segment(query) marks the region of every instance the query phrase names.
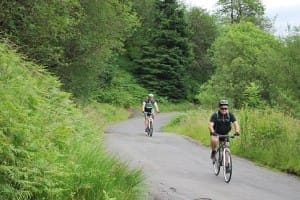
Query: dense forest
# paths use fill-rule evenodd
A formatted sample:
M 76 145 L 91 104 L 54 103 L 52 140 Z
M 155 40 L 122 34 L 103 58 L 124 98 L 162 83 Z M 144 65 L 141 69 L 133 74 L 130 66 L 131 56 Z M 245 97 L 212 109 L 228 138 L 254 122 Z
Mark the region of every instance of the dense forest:
M 272 34 L 272 20 L 266 17 L 264 11 L 264 6 L 260 0 L 245 1 L 240 0 L 233 4 L 225 0 L 219 0 L 218 5 L 218 11 L 213 15 L 200 8 L 188 8 L 178 1 L 133 0 L 119 1 L 96 1 L 58 1 L 54 0 L 43 2 L 33 1 L 1 1 L 1 37 L 11 41 L 26 58 L 44 66 L 52 73 L 58 77 L 63 84 L 64 90 L 70 92 L 77 98 L 83 100 L 93 100 L 127 106 L 137 103 L 147 91 L 156 94 L 159 100 L 175 102 L 188 101 L 198 103 L 202 105 L 212 105 L 221 97 L 226 97 L 238 108 L 245 105 L 257 107 L 264 106 L 278 106 L 298 116 L 300 112 L 298 102 L 300 93 L 298 76 L 300 72 L 298 54 L 299 35 L 296 27 L 285 37 L 278 38 Z
M 130 171 L 120 165 L 120 169 L 112 168 L 117 161 L 109 161 L 99 146 L 104 158 L 99 161 L 106 170 L 107 175 L 97 171 L 105 180 L 110 180 L 112 174 L 119 173 L 120 179 L 111 184 L 121 186 L 109 192 L 110 184 L 97 188 L 99 192 L 87 192 L 91 186 L 84 184 L 84 180 L 78 177 L 83 174 L 92 179 L 83 169 L 76 168 L 86 155 L 94 151 L 89 146 L 92 137 L 89 123 L 79 114 L 78 107 L 94 102 L 105 103 L 125 108 L 137 107 L 147 93 L 154 93 L 158 102 L 168 104 L 188 102 L 208 108 L 214 107 L 220 98 L 226 98 L 234 108 L 276 109 L 296 119 L 300 117 L 300 34 L 299 27 L 292 27 L 285 36 L 278 37 L 273 34 L 273 20 L 265 16 L 265 7 L 260 0 L 218 0 L 218 10 L 213 14 L 204 9 L 196 7 L 186 7 L 181 1 L 175 0 L 49 0 L 45 1 L 31 0 L 24 1 L 12 0 L 0 0 L 0 91 L 1 95 L 0 112 L 0 197 L 7 199 L 92 199 L 96 196 L 99 200 L 114 197 L 134 199 L 139 191 L 134 187 L 140 183 L 140 172 Z M 46 155 L 49 149 L 53 150 L 52 158 Z M 74 181 L 82 183 L 81 188 L 75 186 Z M 87 136 L 83 143 L 79 145 L 83 135 Z M 97 168 L 90 167 L 91 163 L 83 163 L 92 170 Z M 39 143 L 46 138 L 47 144 Z M 131 188 L 123 187 L 130 182 Z M 117 191 L 130 191 L 125 194 Z M 85 149 L 79 152 L 78 147 Z M 59 174 L 60 170 L 66 173 Z

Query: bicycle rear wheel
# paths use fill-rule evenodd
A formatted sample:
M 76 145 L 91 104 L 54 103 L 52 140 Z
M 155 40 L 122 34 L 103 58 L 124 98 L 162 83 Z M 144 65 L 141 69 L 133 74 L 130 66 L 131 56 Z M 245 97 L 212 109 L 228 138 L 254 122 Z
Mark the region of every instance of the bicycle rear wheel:
M 220 166 L 222 162 L 222 158 L 221 154 L 220 149 L 218 149 L 215 155 L 215 157 L 213 161 L 213 166 L 215 175 L 218 176 L 220 171 Z
M 149 124 L 150 122 L 149 128 L 150 126 L 149 131 L 149 136 L 152 137 L 153 131 L 153 122 L 151 119 L 150 121 Z
M 224 179 L 226 183 L 229 183 L 231 179 L 232 173 L 232 160 L 231 155 L 229 149 L 225 148 L 227 149 L 224 149 L 223 156 L 224 160 L 223 158 L 223 169 Z

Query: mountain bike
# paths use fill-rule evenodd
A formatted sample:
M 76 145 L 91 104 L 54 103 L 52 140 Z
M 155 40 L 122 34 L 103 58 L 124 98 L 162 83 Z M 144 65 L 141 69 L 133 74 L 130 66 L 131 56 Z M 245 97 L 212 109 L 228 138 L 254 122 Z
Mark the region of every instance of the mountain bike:
M 236 136 L 234 135 L 219 135 L 219 139 L 223 138 L 225 139 L 221 141 L 219 140 L 219 145 L 215 155 L 215 157 L 213 160 L 213 167 L 215 175 L 218 176 L 220 171 L 221 165 L 223 168 L 223 174 L 225 182 L 228 183 L 230 182 L 232 174 L 232 160 L 229 145 L 229 138 L 233 138 Z
M 152 137 L 153 133 L 153 125 L 154 121 L 153 116 L 152 114 L 154 114 L 150 112 L 146 112 L 147 119 L 148 121 L 148 125 L 146 129 L 147 135 L 151 137 Z

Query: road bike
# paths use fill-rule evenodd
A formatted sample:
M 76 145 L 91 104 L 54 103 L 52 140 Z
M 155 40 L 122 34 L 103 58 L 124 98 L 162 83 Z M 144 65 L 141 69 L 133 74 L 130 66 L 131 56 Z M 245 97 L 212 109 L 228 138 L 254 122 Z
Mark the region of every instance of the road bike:
M 229 138 L 233 138 L 236 136 L 234 135 L 219 135 L 219 139 L 223 139 L 224 137 L 224 140 L 219 140 L 219 145 L 214 158 L 213 159 L 213 167 L 215 175 L 218 176 L 220 171 L 221 165 L 223 168 L 223 174 L 225 182 L 228 183 L 230 182 L 232 174 L 232 159 L 229 146 Z
M 153 117 L 153 113 L 149 112 L 146 112 L 147 119 L 148 121 L 148 125 L 146 129 L 147 135 L 151 137 L 152 137 L 153 133 L 153 125 L 154 121 Z

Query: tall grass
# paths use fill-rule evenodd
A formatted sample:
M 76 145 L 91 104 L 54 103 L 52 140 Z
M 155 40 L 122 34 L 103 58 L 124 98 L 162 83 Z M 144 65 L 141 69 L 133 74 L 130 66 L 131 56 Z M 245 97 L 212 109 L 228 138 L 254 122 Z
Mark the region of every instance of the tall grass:
M 232 141 L 231 147 L 232 152 L 239 155 L 252 160 L 262 165 L 268 166 L 279 170 L 295 174 L 300 176 L 300 121 L 284 114 L 271 109 L 260 110 L 246 109 L 235 112 L 241 126 L 241 136 Z M 208 146 L 210 142 L 210 138 L 208 130 L 208 124 L 209 118 L 213 111 L 201 110 L 195 110 L 182 113 L 172 120 L 163 130 L 170 132 L 175 132 L 186 135 L 199 141 Z
M 117 160 L 107 155 L 103 149 L 103 131 L 108 122 L 127 117 L 126 111 L 106 105 L 91 105 L 82 112 L 70 99 L 70 94 L 60 91 L 60 82 L 41 67 L 30 62 L 26 62 L 9 48 L 7 44 L 0 43 L 0 199 L 12 200 L 55 199 L 139 199 L 142 192 L 143 176 L 140 171 L 131 169 Z M 97 113 L 94 109 L 103 111 Z
M 73 199 L 111 199 L 141 199 L 143 177 L 140 171 L 131 171 L 127 166 L 108 156 L 104 152 L 101 146 L 96 142 L 88 144 L 82 145 L 83 142 L 77 141 L 78 145 L 75 144 L 71 152 L 73 156 L 72 161 L 76 163 L 76 165 L 70 165 L 72 174 L 70 177 L 65 180 L 68 191 L 66 195 L 71 195 Z
M 109 104 L 100 103 L 94 102 L 89 103 L 89 104 L 82 107 L 84 114 L 88 119 L 89 121 L 94 123 L 97 127 L 102 129 L 98 131 L 103 132 L 105 127 L 110 124 L 121 120 L 128 119 L 130 115 L 130 113 L 126 110 L 122 108 L 113 106 Z
M 265 165 L 284 171 L 300 175 L 300 121 L 282 113 L 271 109 L 259 110 L 242 109 L 239 113 L 242 132 L 241 139 L 234 147 L 234 151 L 238 154 Z

